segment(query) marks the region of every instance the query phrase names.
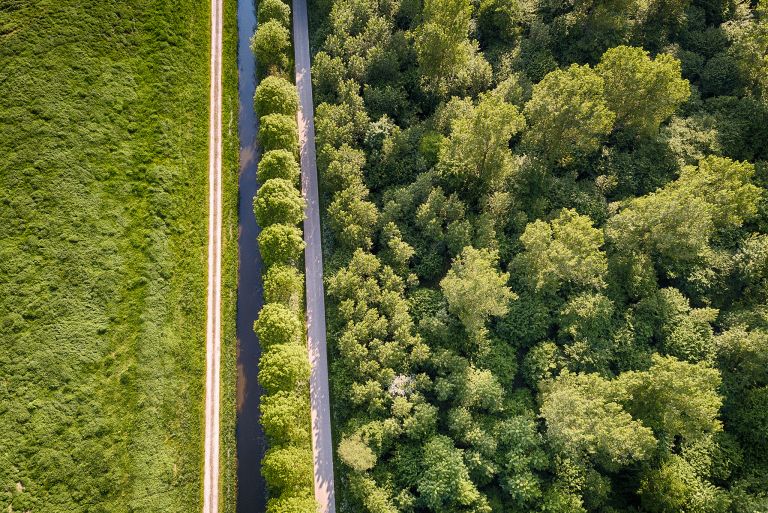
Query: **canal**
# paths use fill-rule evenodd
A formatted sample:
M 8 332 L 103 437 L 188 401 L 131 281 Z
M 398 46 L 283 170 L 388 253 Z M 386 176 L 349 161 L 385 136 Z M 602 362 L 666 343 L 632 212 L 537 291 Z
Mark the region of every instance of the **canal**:
M 256 29 L 256 18 L 254 0 L 238 0 L 239 130 L 240 150 L 239 191 L 239 267 L 237 317 L 238 361 L 237 434 L 238 486 L 237 513 L 264 513 L 266 508 L 266 485 L 260 471 L 260 463 L 266 449 L 266 440 L 259 421 L 259 404 L 262 391 L 257 381 L 260 352 L 259 340 L 253 330 L 253 324 L 263 303 L 262 263 L 257 241 L 260 230 L 256 223 L 253 211 L 253 198 L 257 191 L 256 170 L 260 154 L 256 139 L 257 129 L 257 118 L 254 111 L 253 98 L 256 85 L 255 60 L 250 48 L 250 39 Z

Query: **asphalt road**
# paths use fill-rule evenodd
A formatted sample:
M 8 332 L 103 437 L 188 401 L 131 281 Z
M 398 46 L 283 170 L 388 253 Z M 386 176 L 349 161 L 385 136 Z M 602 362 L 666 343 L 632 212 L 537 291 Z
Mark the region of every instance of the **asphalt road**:
M 315 495 L 319 508 L 319 513 L 335 513 L 335 501 L 328 376 L 323 274 L 314 123 L 314 115 L 310 69 L 310 57 L 306 0 L 293 0 L 293 28 L 296 80 L 299 97 L 298 123 L 302 177 L 302 192 L 307 204 L 304 224 L 306 288 L 306 311 L 309 359 L 311 367 L 310 380 L 310 389 Z
M 221 237 L 222 215 L 221 164 L 222 140 L 222 116 L 221 112 L 222 96 L 221 64 L 222 44 L 222 0 L 211 0 L 211 71 L 209 137 L 209 199 L 207 315 L 206 350 L 205 442 L 204 479 L 204 513 L 218 513 L 219 477 L 219 430 L 221 327 L 220 313 L 221 285 Z

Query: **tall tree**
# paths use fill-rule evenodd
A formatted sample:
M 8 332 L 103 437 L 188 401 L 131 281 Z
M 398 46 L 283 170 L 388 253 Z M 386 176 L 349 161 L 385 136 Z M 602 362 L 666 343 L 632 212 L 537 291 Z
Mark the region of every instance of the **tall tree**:
M 525 119 L 518 111 L 516 107 L 505 102 L 499 95 L 489 94 L 482 96 L 478 104 L 451 122 L 451 133 L 446 143 L 442 145 L 439 151 L 437 169 L 459 194 L 472 201 L 477 202 L 481 196 L 499 187 L 511 170 L 511 153 L 509 149 L 509 140 L 525 126 Z
M 681 65 L 679 60 L 668 54 L 662 53 L 651 59 L 648 53 L 640 48 L 619 46 L 605 52 L 595 70 L 605 81 L 605 95 L 608 107 L 616 114 L 616 126 L 643 135 L 652 135 L 657 131 L 660 124 L 671 116 L 675 111 L 690 95 L 689 81 L 681 78 Z
M 605 86 L 603 78 L 587 65 L 572 64 L 569 68 L 556 70 L 547 74 L 539 83 L 534 86 L 531 99 L 526 103 L 524 111 L 530 126 L 524 137 L 524 141 L 535 148 L 543 158 L 566 165 L 583 155 L 597 151 L 604 136 L 610 132 L 613 126 L 615 115 L 609 108 L 604 98 Z
M 516 297 L 507 284 L 510 274 L 498 272 L 498 252 L 489 250 L 466 247 L 454 261 L 451 268 L 440 284 L 449 305 L 449 310 L 459 317 L 469 333 L 479 339 L 483 338 L 485 333 L 485 324 L 490 317 L 503 315 L 507 312 L 509 302 Z

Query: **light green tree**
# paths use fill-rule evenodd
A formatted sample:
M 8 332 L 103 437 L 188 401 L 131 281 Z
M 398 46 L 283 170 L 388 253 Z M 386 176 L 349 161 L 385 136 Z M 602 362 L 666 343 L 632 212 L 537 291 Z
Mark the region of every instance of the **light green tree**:
M 424 504 L 433 511 L 449 511 L 462 507 L 466 508 L 475 507 L 467 511 L 490 513 L 491 508 L 484 503 L 484 499 L 470 479 L 468 471 L 462 457 L 463 451 L 455 447 L 451 439 L 442 435 L 436 435 L 424 446 L 423 469 L 418 480 L 417 489 Z
M 304 291 L 304 277 L 295 267 L 279 265 L 274 265 L 268 269 L 264 277 L 264 299 L 267 304 L 272 303 L 276 303 L 284 305 L 293 311 L 298 311 L 301 305 Z
M 258 378 L 259 382 L 269 394 L 285 391 L 289 392 L 299 390 L 307 390 L 309 377 L 309 364 L 306 347 L 298 344 L 279 344 L 271 347 L 260 357 Z
M 291 495 L 312 489 L 313 470 L 312 453 L 310 447 L 306 445 L 300 447 L 296 446 L 276 447 L 268 449 L 262 462 L 261 471 L 269 486 L 270 492 L 276 495 L 284 494 Z
M 615 383 L 625 408 L 634 417 L 653 430 L 657 437 L 671 448 L 676 436 L 693 442 L 710 433 L 719 431 L 722 427 L 718 415 L 723 400 L 717 392 L 721 382 L 720 372 L 702 363 L 696 364 L 680 361 L 673 357 L 653 355 L 653 365 L 646 371 L 630 371 L 620 374 Z
M 509 140 L 525 126 L 525 119 L 518 111 L 516 107 L 503 101 L 499 95 L 482 95 L 478 105 L 452 121 L 450 137 L 440 148 L 438 156 L 438 172 L 453 185 L 458 192 L 475 201 L 485 194 L 500 187 L 503 181 L 511 171 L 512 156 L 509 147 Z
M 273 224 L 263 229 L 258 238 L 258 242 L 262 258 L 266 266 L 268 267 L 274 264 L 294 264 L 298 259 L 305 246 L 302 236 L 302 232 L 298 227 L 279 224 Z
M 644 135 L 651 135 L 655 133 L 662 122 L 669 118 L 681 104 L 687 100 L 690 95 L 690 87 L 688 81 L 682 78 L 680 61 L 667 53 L 660 53 L 653 60 L 644 49 L 622 45 L 605 52 L 595 70 L 605 83 L 605 96 L 608 108 L 616 114 L 615 124 L 619 127 Z
M 288 52 L 291 48 L 290 35 L 290 31 L 275 18 L 260 25 L 251 40 L 251 48 L 259 64 L 266 70 L 281 71 L 287 69 L 290 62 Z
M 254 100 L 255 113 L 260 117 L 270 114 L 274 114 L 295 115 L 298 108 L 298 95 L 295 86 L 290 82 L 284 78 L 277 76 L 269 76 L 261 80 L 255 91 Z M 277 2 L 282 4 L 281 0 L 273 0 Z
M 260 0 L 258 4 L 257 17 L 258 25 L 261 26 L 272 20 L 276 20 L 283 26 L 290 29 L 291 15 L 290 6 L 281 0 Z
M 529 128 L 524 137 L 524 142 L 536 149 L 544 158 L 566 166 L 582 155 L 593 153 L 599 148 L 602 140 L 612 129 L 616 115 L 610 110 L 605 100 L 605 88 L 604 81 L 590 66 L 574 64 L 565 69 L 560 69 L 550 72 L 534 87 L 531 99 L 526 103 L 524 112 L 529 124 Z
M 556 293 L 565 286 L 578 290 L 599 290 L 605 288 L 605 278 L 607 271 L 607 258 L 601 247 L 604 241 L 602 232 L 593 227 L 591 219 L 570 209 L 563 209 L 557 218 L 549 222 L 538 220 L 528 224 L 520 238 L 525 250 L 514 259 L 514 269 L 533 290 L 544 293 Z
M 257 192 L 253 205 L 254 213 L 259 226 L 264 227 L 279 223 L 287 225 L 295 225 L 301 222 L 304 218 L 305 201 L 292 182 L 279 178 L 272 178 L 261 185 Z
M 379 214 L 375 205 L 367 199 L 368 191 L 363 184 L 357 184 L 336 193 L 327 209 L 329 223 L 336 237 L 343 246 L 353 250 L 359 248 L 370 249 L 377 224 Z
M 552 384 L 547 386 L 542 395 L 541 414 L 547 424 L 547 435 L 559 450 L 572 457 L 579 458 L 588 457 L 610 470 L 615 470 L 628 464 L 649 458 L 656 446 L 656 440 L 651 430 L 633 417 L 615 400 L 612 383 L 596 374 L 574 374 L 564 371 Z
M 298 132 L 295 117 L 283 114 L 269 114 L 261 118 L 258 137 L 262 145 L 265 152 L 281 149 L 295 153 L 298 149 Z
M 265 394 L 261 397 L 259 406 L 261 414 L 260 421 L 268 438 L 270 446 L 274 447 L 286 445 L 294 445 L 305 446 L 310 443 L 310 422 L 309 401 L 304 397 L 288 391 L 282 391 L 274 394 Z
M 415 35 L 417 53 L 420 69 L 426 80 L 440 80 L 456 73 L 461 66 L 465 65 L 468 59 L 468 33 L 470 26 L 472 9 L 469 0 L 426 0 L 423 6 L 422 16 L 424 21 L 418 28 Z
M 262 308 L 257 319 L 254 323 L 254 329 L 259 337 L 260 346 L 266 350 L 273 346 L 281 344 L 297 344 L 301 342 L 303 327 L 301 322 L 297 315 L 287 307 L 279 303 L 267 303 Z
M 485 324 L 490 317 L 504 315 L 508 310 L 508 303 L 516 297 L 507 285 L 509 274 L 498 271 L 498 252 L 490 250 L 465 247 L 461 254 L 455 258 L 450 269 L 440 285 L 447 300 L 451 312 L 459 317 L 469 333 L 479 339 L 485 338 Z
M 295 184 L 299 178 L 300 170 L 298 163 L 293 153 L 285 149 L 276 149 L 263 154 L 258 164 L 257 173 L 257 177 L 260 183 L 265 183 L 268 179 L 279 178 L 290 181 L 291 183 Z

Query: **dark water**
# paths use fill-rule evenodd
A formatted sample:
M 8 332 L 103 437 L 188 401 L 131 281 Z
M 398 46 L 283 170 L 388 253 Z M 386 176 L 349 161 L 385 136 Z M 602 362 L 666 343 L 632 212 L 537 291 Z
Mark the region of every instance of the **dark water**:
M 266 448 L 265 437 L 259 422 L 259 403 L 262 390 L 257 380 L 259 358 L 261 353 L 258 339 L 253 330 L 253 323 L 263 303 L 262 262 L 257 243 L 257 237 L 260 231 L 253 214 L 253 198 L 257 190 L 256 171 L 260 150 L 256 144 L 257 120 L 253 106 L 253 99 L 256 83 L 254 57 L 248 44 L 256 25 L 254 0 L 238 0 L 238 12 L 239 124 L 240 152 L 239 200 L 239 267 L 237 312 L 238 362 L 238 405 L 237 428 L 238 488 L 237 513 L 264 513 L 266 505 L 266 485 L 260 471 L 260 463 Z

